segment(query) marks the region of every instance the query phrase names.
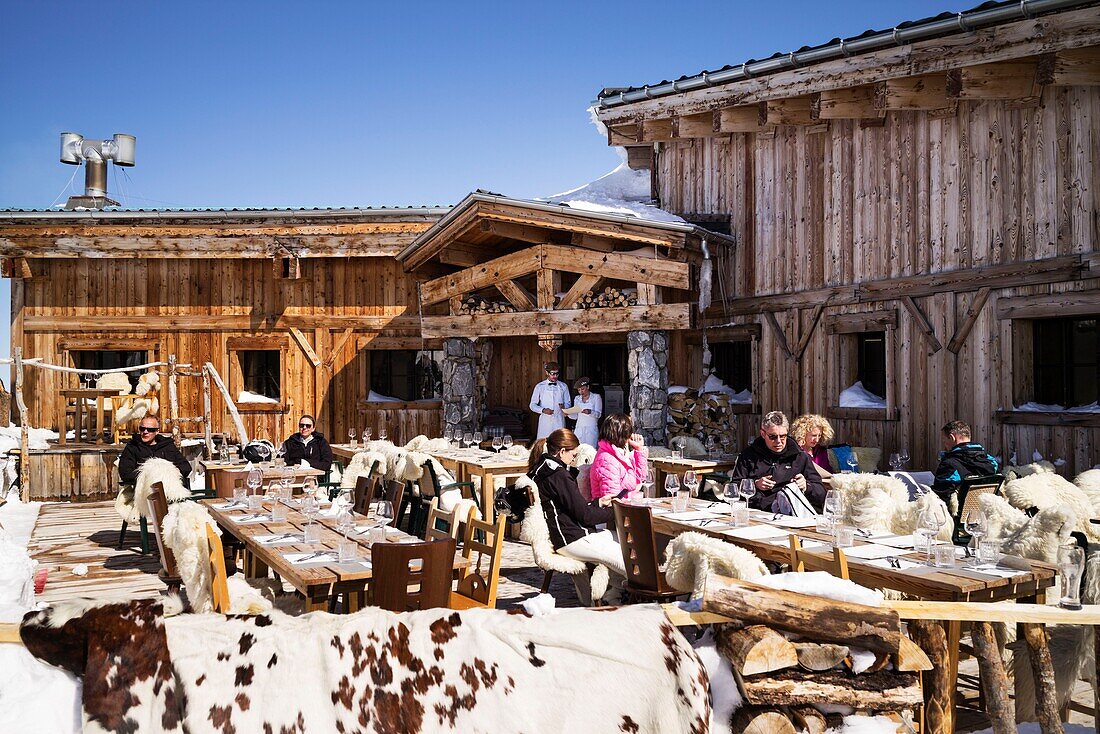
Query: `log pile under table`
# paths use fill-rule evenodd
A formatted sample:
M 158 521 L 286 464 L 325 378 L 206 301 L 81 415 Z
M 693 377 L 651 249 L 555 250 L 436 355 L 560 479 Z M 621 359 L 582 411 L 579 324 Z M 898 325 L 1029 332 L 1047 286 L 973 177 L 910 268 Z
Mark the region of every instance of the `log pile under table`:
M 902 633 L 898 615 L 890 610 L 766 588 L 739 581 L 736 588 L 709 590 L 704 608 L 738 621 L 717 627 L 715 635 L 719 653 L 730 662 L 743 700 L 731 723 L 734 734 L 747 732 L 776 734 L 803 731 L 816 734 L 839 724 L 838 716 L 817 707 L 848 706 L 857 714 L 886 716 L 896 719 L 901 727 L 911 726 L 923 698 L 918 675 L 933 667 L 927 655 Z

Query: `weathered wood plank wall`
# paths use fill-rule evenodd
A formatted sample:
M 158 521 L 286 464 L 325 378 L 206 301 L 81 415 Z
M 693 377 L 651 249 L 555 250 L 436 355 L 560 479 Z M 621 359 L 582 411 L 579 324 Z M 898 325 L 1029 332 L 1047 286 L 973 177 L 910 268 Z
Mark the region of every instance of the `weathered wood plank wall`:
M 844 119 L 813 126 L 780 126 L 773 131 L 660 143 L 656 176 L 662 206 L 672 211 L 728 214 L 739 241 L 735 297 L 756 297 L 907 276 L 1097 252 L 1100 241 L 1100 87 L 1046 87 L 1038 104 L 960 101 L 955 112 L 889 112 L 881 127 Z M 933 354 L 919 326 L 900 301 L 828 305 L 825 315 L 896 309 L 894 372 L 900 420 L 834 420 L 839 439 L 882 447 L 886 453 L 905 445 L 919 467 L 933 466 L 939 447 L 938 427 L 956 416 L 974 424 L 975 437 L 995 451 L 1029 460 L 1033 450 L 1068 461 L 1063 471 L 1072 474 L 1099 462 L 1100 428 L 1003 424 L 995 421 L 994 411 L 1014 405 L 1013 344 L 1012 320 L 996 318 L 997 298 L 1098 289 L 1097 278 L 993 290 L 957 356 L 946 348 Z M 763 324 L 756 389 L 762 409 L 825 413 L 843 386 L 833 385 L 839 338 L 818 326 L 800 363 L 787 359 L 761 315 L 716 320 Z M 965 319 L 974 290 L 914 298 L 945 348 Z M 789 344 L 796 344 L 810 323 L 811 307 L 776 314 Z M 682 357 L 696 371 L 698 357 Z

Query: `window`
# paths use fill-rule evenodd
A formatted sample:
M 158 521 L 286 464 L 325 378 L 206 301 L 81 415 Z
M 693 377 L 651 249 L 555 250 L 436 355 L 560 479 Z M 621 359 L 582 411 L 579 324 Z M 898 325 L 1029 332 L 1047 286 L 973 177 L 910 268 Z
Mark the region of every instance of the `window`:
M 91 369 L 98 370 L 135 366 L 150 363 L 149 352 L 140 350 L 74 350 L 71 353 L 75 368 L 83 369 Z M 131 372 L 127 373 L 131 386 L 131 392 L 136 388 L 141 372 Z
M 712 368 L 715 375 L 736 392 L 752 389 L 752 341 L 732 341 L 734 342 L 711 343 Z
M 885 398 L 886 392 L 886 335 L 884 331 L 860 333 L 856 335 L 857 353 L 857 362 L 856 377 L 867 391 L 879 397 Z
M 375 350 L 370 352 L 370 371 L 368 389 L 379 395 L 405 401 L 441 399 L 442 395 L 442 374 L 443 350 Z
M 1100 378 L 1100 340 L 1098 336 L 1098 317 L 1081 318 L 1038 319 L 1032 322 L 1034 399 L 1037 403 L 1067 407 L 1086 405 L 1097 401 Z
M 898 406 L 893 377 L 893 359 L 897 318 L 897 310 L 846 313 L 825 316 L 824 324 L 829 340 L 830 359 L 827 379 L 832 402 L 825 410 L 827 416 L 841 419 L 898 420 Z
M 275 400 L 279 400 L 281 396 L 281 383 L 280 350 L 248 350 L 236 352 L 241 373 L 243 390 L 261 396 Z

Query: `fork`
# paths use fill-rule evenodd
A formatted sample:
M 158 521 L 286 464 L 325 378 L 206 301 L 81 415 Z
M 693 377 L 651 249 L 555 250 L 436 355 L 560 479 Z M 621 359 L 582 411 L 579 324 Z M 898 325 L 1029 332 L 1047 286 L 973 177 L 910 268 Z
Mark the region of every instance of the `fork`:
M 332 551 L 326 550 L 314 552 L 298 560 L 297 563 L 302 563 L 313 559 L 322 556 L 331 556 Z
M 901 564 L 900 559 L 896 556 L 888 556 L 886 560 L 888 561 L 893 568 L 901 570 Z

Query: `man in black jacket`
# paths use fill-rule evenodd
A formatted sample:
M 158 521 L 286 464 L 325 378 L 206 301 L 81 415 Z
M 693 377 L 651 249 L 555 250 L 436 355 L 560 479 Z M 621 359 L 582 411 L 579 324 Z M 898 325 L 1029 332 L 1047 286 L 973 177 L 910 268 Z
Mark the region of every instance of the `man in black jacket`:
M 787 418 L 782 412 L 774 411 L 764 416 L 759 436 L 741 452 L 731 478 L 737 480 L 748 478 L 754 480 L 757 490 L 750 503 L 751 508 L 774 512 L 790 513 L 791 509 L 785 501 L 776 502 L 780 495 L 780 491 L 786 484 L 794 484 L 799 488 L 817 511 L 821 511 L 825 496 L 824 487 L 811 459 L 788 434 L 790 425 Z
M 330 468 L 333 460 L 331 448 L 323 435 L 315 431 L 315 419 L 309 415 L 303 415 L 299 422 L 299 432 L 289 437 L 284 443 L 286 466 L 298 466 L 304 458 L 312 468 L 327 472 Z
M 190 464 L 182 455 L 171 438 L 159 434 L 159 418 L 150 415 L 141 419 L 138 430 L 124 448 L 120 456 L 118 469 L 121 485 L 132 485 L 136 483 L 136 478 L 142 464 L 147 460 L 154 457 L 164 459 L 175 465 L 180 472 L 183 485 L 189 488 L 189 476 L 192 470 Z
M 941 455 L 941 459 L 936 471 L 933 487 L 934 492 L 946 501 L 957 491 L 962 480 L 971 476 L 984 476 L 998 474 L 1000 470 L 1000 465 L 997 459 L 989 454 L 981 444 L 971 441 L 971 428 L 966 422 L 955 420 L 946 424 L 942 429 L 944 447 L 946 451 Z

